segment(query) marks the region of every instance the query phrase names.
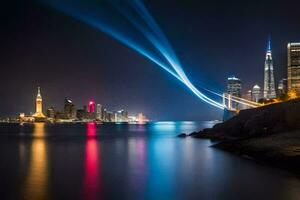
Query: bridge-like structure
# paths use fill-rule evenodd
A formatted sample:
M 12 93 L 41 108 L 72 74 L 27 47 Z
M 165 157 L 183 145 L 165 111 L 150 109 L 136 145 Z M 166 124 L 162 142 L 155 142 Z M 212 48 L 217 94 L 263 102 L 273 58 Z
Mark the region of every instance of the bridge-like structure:
M 223 101 L 224 110 L 223 117 L 223 121 L 225 121 L 229 119 L 238 114 L 240 110 L 248 109 L 252 108 L 256 108 L 264 105 L 250 100 L 238 97 L 232 95 L 227 93 L 223 93 L 222 97 Z
M 237 112 L 240 110 L 252 108 L 256 108 L 264 105 L 260 103 L 258 103 L 253 101 L 238 97 L 232 95 L 227 93 L 223 93 L 222 97 L 223 99 L 223 104 L 224 108 L 228 110 L 237 111 Z

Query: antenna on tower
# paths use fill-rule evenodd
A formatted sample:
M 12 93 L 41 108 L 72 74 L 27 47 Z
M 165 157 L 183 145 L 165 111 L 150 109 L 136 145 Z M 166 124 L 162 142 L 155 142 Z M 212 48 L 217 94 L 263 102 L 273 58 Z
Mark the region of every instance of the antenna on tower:
M 271 36 L 269 36 L 268 39 L 268 46 L 267 51 L 271 51 Z
M 38 85 L 38 90 L 37 97 L 41 97 L 41 93 L 40 88 Z

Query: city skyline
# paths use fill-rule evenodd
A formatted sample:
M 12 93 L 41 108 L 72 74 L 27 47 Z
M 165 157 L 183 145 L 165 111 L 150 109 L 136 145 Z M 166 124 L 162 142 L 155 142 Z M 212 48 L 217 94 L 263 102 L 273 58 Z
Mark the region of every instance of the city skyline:
M 141 112 L 130 115 L 127 110 L 123 109 L 116 111 L 110 111 L 105 107 L 98 103 L 93 100 L 89 100 L 87 104 L 81 107 L 77 107 L 70 99 L 65 99 L 64 102 L 63 109 L 51 106 L 43 110 L 43 102 L 41 93 L 41 89 L 39 86 L 37 89 L 37 94 L 35 100 L 35 112 L 26 113 L 22 112 L 19 113 L 19 116 L 16 116 L 9 118 L 8 122 L 62 122 L 66 123 L 81 122 L 95 122 L 99 123 L 106 122 L 116 122 L 141 123 L 139 124 L 145 123 L 149 121 L 143 113 Z M 7 121 L 6 118 L 4 118 L 4 121 Z
M 6 66 L 5 73 L 10 74 L 2 80 L 0 92 L 4 100 L 0 109 L 3 116 L 10 116 L 21 111 L 29 112 L 32 104 L 32 94 L 36 86 L 40 85 L 48 93 L 44 97 L 47 108 L 51 105 L 60 107 L 62 98 L 70 98 L 78 105 L 86 104 L 82 100 L 94 98 L 106 105 L 111 105 L 112 110 L 120 110 L 119 105 L 128 105 L 128 110 L 135 112 L 142 111 L 148 114 L 153 119 L 213 119 L 220 118 L 221 112 L 214 108 L 208 106 L 197 99 L 185 88 L 160 69 L 153 67 L 153 63 L 147 61 L 131 50 L 119 44 L 100 32 L 46 6 L 38 3 L 29 3 L 20 15 L 27 15 L 26 21 L 18 22 L 19 16 L 11 15 L 10 19 L 14 22 L 6 25 L 5 33 L 10 35 L 15 45 L 14 53 L 10 52 L 11 56 L 2 60 L 2 66 Z M 174 12 L 183 9 L 187 15 L 184 19 L 189 21 L 188 25 L 181 23 L 177 34 L 172 31 L 174 24 L 163 11 L 168 2 L 154 3 L 150 1 L 145 3 L 150 9 L 158 10 L 153 14 L 158 20 L 182 61 L 185 70 L 196 86 L 204 85 L 222 92 L 226 86 L 226 78 L 234 74 L 243 81 L 243 92 L 252 88 L 255 83 L 262 87 L 265 44 L 267 37 L 271 34 L 273 41 L 273 57 L 276 68 L 275 73 L 276 86 L 280 79 L 286 77 L 286 49 L 287 43 L 299 41 L 296 28 L 297 20 L 293 15 L 286 16 L 283 8 L 294 9 L 290 5 L 275 3 L 271 5 L 269 15 L 270 24 L 266 26 L 261 19 L 264 15 L 262 11 L 266 3 L 260 3 L 256 10 L 256 14 L 246 16 L 242 13 L 247 12 L 240 3 L 236 4 L 237 15 L 230 14 L 225 10 L 230 8 L 233 2 L 221 3 L 217 8 L 213 8 L 208 2 L 200 5 L 192 2 L 184 3 L 183 7 L 173 2 Z M 216 29 L 223 29 L 222 36 L 228 40 L 217 39 L 215 32 L 208 36 L 206 31 L 196 25 L 208 25 L 220 16 L 224 16 L 226 27 L 219 25 Z M 238 33 L 231 31 L 233 22 L 238 31 L 255 30 L 255 26 L 260 27 L 260 32 L 252 36 L 232 37 Z M 207 12 L 212 11 L 210 20 L 200 20 L 201 13 L 193 20 L 195 12 L 194 6 Z M 244 25 L 238 25 L 241 21 L 236 18 L 239 13 L 246 20 Z M 72 36 L 68 29 L 80 32 L 81 37 Z M 189 39 L 184 37 L 182 41 L 178 40 L 179 35 L 191 34 Z M 182 30 L 192 28 L 195 33 L 186 33 Z M 8 84 L 9 77 L 14 77 L 14 83 Z M 279 29 L 281 24 L 285 24 L 286 29 Z M 46 12 L 41 13 L 33 8 L 37 8 Z M 15 90 L 22 90 L 19 94 L 14 93 Z M 213 17 L 218 9 L 222 11 Z M 33 36 L 37 36 L 35 40 L 29 41 Z M 18 69 L 12 74 L 11 68 Z M 211 69 L 219 69 L 217 74 Z M 39 21 L 33 16 L 40 16 Z M 25 68 L 32 68 L 28 73 Z M 182 16 L 178 16 L 179 23 Z M 24 75 L 28 81 L 24 82 Z M 232 52 L 227 55 L 228 49 Z M 251 19 L 253 23 L 247 24 Z M 54 25 L 44 26 L 49 23 Z M 280 25 L 274 25 L 275 21 Z M 248 3 L 251 8 L 252 3 Z

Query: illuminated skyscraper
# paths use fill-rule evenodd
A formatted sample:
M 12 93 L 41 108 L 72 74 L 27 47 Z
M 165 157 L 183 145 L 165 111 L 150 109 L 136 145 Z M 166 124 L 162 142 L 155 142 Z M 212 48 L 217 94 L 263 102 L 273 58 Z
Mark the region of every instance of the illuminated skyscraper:
M 40 90 L 40 87 L 38 87 L 38 91 L 36 99 L 36 111 L 34 115 L 32 116 L 37 119 L 37 120 L 46 118 L 42 111 L 42 98 Z
M 102 116 L 103 112 L 102 114 L 103 108 L 101 104 L 97 104 L 96 109 L 96 119 L 101 120 L 102 120 Z
M 76 110 L 75 106 L 72 102 L 71 100 L 67 99 L 65 99 L 64 108 L 64 118 L 67 119 L 75 119 L 76 117 Z
M 288 46 L 288 91 L 290 92 L 295 91 L 298 96 L 300 96 L 300 43 L 289 43 Z
M 261 88 L 257 85 L 255 85 L 252 90 L 251 94 L 252 96 L 251 100 L 255 102 L 258 102 L 261 98 Z
M 88 106 L 88 112 L 90 113 L 94 113 L 95 111 L 95 102 L 93 101 L 89 101 Z
M 242 95 L 241 91 L 242 89 L 242 83 L 241 79 L 234 77 L 229 77 L 227 80 L 227 94 L 232 95 L 230 96 L 241 97 Z M 235 102 L 232 102 L 231 107 L 236 108 L 236 109 L 239 108 L 239 103 Z
M 283 95 L 287 94 L 287 79 L 283 78 L 285 79 L 281 79 L 278 84 L 278 97 L 282 97 Z
M 274 73 L 272 55 L 271 44 L 271 40 L 269 39 L 268 43 L 268 47 L 267 49 L 265 62 L 264 71 L 264 98 L 269 99 L 276 98 L 275 84 L 274 77 Z
M 242 83 L 240 79 L 235 77 L 230 77 L 229 79 L 228 77 L 227 84 L 227 93 L 233 96 L 240 97 L 241 97 L 241 95 Z

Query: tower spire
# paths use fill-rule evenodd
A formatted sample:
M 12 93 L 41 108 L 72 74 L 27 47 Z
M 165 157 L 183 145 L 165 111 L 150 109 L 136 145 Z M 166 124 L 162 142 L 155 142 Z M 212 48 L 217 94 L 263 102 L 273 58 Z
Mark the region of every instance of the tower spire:
M 35 120 L 39 120 L 44 119 L 46 118 L 42 111 L 42 98 L 41 94 L 40 87 L 38 87 L 38 91 L 36 99 L 36 111 L 34 115 L 32 116 L 35 117 Z
M 271 52 L 271 36 L 269 36 L 268 41 L 268 46 L 267 51 Z
M 268 42 L 268 48 L 267 48 L 265 64 L 264 69 L 264 98 L 269 99 L 276 98 L 275 84 L 274 77 L 274 72 L 272 56 L 271 45 L 271 37 L 269 37 Z
M 37 98 L 41 99 L 42 98 L 41 95 L 40 87 L 38 87 L 38 89 Z

